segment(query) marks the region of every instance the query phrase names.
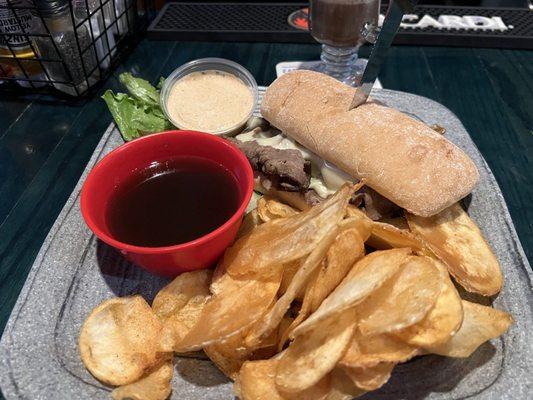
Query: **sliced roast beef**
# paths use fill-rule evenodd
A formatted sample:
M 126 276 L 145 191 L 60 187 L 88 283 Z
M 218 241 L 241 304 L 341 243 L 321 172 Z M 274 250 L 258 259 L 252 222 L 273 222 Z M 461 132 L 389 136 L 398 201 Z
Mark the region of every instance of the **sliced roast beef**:
M 370 218 L 374 220 L 378 220 L 384 218 L 391 218 L 397 216 L 401 214 L 401 208 L 371 188 L 366 186 L 363 194 L 364 204 L 365 211 Z
M 318 195 L 316 191 L 312 189 L 311 189 L 304 191 L 303 195 L 306 203 L 311 206 L 314 206 L 322 202 L 324 199 Z
M 263 146 L 254 141 L 250 141 L 242 142 L 237 139 L 228 137 L 227 139 L 236 145 L 246 156 L 255 170 L 261 172 L 266 175 L 276 188 L 288 191 L 303 191 L 308 188 L 310 181 L 311 166 L 310 162 L 304 159 L 302 155 L 298 150 L 290 149 L 279 149 L 269 146 Z

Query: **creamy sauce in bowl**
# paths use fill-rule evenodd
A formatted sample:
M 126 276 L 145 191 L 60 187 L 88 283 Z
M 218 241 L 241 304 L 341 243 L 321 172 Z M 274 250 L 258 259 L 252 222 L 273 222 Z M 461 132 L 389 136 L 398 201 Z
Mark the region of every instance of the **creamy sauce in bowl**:
M 171 88 L 166 104 L 167 112 L 174 123 L 181 128 L 202 131 L 212 133 L 220 133 L 235 127 L 246 120 L 254 109 L 254 96 L 251 89 L 240 79 L 233 74 L 215 70 L 207 70 L 192 73 L 178 80 Z

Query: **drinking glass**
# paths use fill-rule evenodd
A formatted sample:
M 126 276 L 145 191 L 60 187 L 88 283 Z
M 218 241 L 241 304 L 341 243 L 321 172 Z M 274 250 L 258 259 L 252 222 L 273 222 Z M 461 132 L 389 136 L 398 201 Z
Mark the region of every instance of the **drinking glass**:
M 364 67 L 357 63 L 359 47 L 365 42 L 364 28 L 378 25 L 380 0 L 310 0 L 310 31 L 315 40 L 322 44 L 321 63 L 314 69 L 331 76 L 351 86 L 357 86 Z

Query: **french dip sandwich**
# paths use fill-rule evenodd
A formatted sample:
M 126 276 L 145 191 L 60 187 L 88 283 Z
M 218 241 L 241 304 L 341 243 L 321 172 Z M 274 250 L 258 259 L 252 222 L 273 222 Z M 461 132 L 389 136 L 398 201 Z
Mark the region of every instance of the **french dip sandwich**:
M 272 194 L 301 208 L 305 207 L 305 203 L 314 204 L 334 193 L 344 182 L 364 180 L 370 191 L 372 200 L 384 203 L 382 197 L 416 215 L 427 217 L 436 214 L 469 194 L 479 179 L 479 174 L 472 160 L 460 149 L 425 124 L 389 107 L 370 101 L 348 112 L 355 89 L 321 73 L 309 71 L 293 71 L 275 80 L 266 91 L 261 107 L 261 113 L 271 126 L 260 125 L 231 139 L 243 150 L 258 173 L 257 190 Z

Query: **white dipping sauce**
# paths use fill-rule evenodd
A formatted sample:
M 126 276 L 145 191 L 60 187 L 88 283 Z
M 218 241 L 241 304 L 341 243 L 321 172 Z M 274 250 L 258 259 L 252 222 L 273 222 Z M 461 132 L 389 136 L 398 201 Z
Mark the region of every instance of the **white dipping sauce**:
M 194 72 L 180 79 L 172 87 L 167 102 L 167 111 L 174 122 L 181 128 L 203 131 L 213 133 L 223 131 L 233 127 L 246 119 L 251 111 L 254 103 L 252 91 L 238 78 L 232 74 L 214 70 L 207 70 L 199 72 Z

